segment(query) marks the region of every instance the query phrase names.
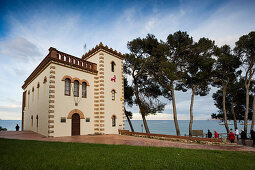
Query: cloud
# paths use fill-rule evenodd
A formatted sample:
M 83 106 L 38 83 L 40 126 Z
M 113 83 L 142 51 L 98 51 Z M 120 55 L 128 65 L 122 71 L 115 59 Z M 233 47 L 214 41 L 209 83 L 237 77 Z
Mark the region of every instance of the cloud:
M 17 59 L 20 61 L 25 61 L 30 60 L 41 55 L 37 46 L 32 43 L 26 39 L 22 37 L 16 37 L 13 39 L 11 39 L 4 42 L 0 42 L 1 47 L 0 52 L 1 56 L 6 57 L 14 57 L 12 58 Z
M 235 42 L 238 41 L 238 38 L 243 35 L 246 34 L 255 29 L 254 14 L 254 10 L 253 6 L 255 5 L 255 1 L 249 1 L 249 3 L 241 1 L 230 1 L 216 10 L 214 12 L 212 15 L 203 21 L 201 21 L 199 25 L 190 31 L 190 34 L 197 40 L 202 37 L 206 37 L 211 39 L 215 41 L 217 45 L 222 45 L 227 44 L 233 47 Z
M 0 105 L 0 119 L 9 120 L 16 120 L 21 119 L 21 105 L 19 104 L 7 104 L 3 105 Z
M 0 111 L 0 119 L 5 120 L 21 120 L 21 112 L 11 111 L 3 111 L 5 112 Z

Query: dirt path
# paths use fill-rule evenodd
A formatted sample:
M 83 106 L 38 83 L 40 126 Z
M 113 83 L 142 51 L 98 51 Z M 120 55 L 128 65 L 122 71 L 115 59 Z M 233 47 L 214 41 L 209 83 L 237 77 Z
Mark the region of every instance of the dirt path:
M 145 138 L 135 137 L 131 136 L 117 135 L 98 135 L 92 136 L 88 135 L 78 136 L 62 137 L 48 138 L 46 137 L 31 131 L 18 131 L 20 132 L 12 131 L 8 131 L 6 132 L 0 132 L 0 138 L 16 139 L 25 140 L 51 141 L 68 142 L 89 143 L 106 144 L 125 145 L 144 146 L 167 147 L 181 148 L 190 149 L 202 149 L 213 150 L 236 151 L 246 151 L 255 152 L 255 148 L 253 147 L 244 146 L 238 145 L 209 145 L 195 144 L 191 144 L 176 142 L 162 140 Z

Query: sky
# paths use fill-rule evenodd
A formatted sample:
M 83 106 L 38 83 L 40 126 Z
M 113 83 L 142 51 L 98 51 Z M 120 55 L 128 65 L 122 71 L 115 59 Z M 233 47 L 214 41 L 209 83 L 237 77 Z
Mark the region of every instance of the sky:
M 148 33 L 153 34 L 160 40 L 165 41 L 167 36 L 179 30 L 186 31 L 196 41 L 203 37 L 211 39 L 219 46 L 227 44 L 233 48 L 239 37 L 250 32 L 255 30 L 255 1 L 251 0 L 196 0 L 192 1 L 182 0 L 177 1 L 151 0 L 144 1 L 140 0 L 136 1 L 129 0 L 103 1 L 98 0 L 94 1 L 82 1 L 74 0 L 70 1 L 60 0 L 0 0 L 0 92 L 0 119 L 7 120 L 21 120 L 22 86 L 24 81 L 48 53 L 49 47 L 54 47 L 59 50 L 75 56 L 80 57 L 85 53 L 84 45 L 86 44 L 86 52 L 101 42 L 106 45 L 122 53 L 128 53 L 127 42 L 139 37 L 145 37 Z M 210 94 L 203 97 L 195 96 L 194 107 L 194 119 L 209 119 L 211 114 L 218 112 L 211 95 L 218 89 L 212 88 Z M 179 120 L 185 120 L 189 119 L 189 110 L 191 91 L 185 93 L 176 92 L 177 111 Z M 148 119 L 172 119 L 172 106 L 170 101 L 162 98 L 162 101 L 166 103 L 166 109 L 161 113 L 148 117 Z M 141 119 L 138 107 L 129 108 L 134 114 L 133 119 Z

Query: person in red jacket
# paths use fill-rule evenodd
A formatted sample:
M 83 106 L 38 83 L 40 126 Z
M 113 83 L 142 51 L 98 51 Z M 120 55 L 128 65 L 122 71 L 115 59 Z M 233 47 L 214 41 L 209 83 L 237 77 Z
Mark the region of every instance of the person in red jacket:
M 214 133 L 215 138 L 219 138 L 218 134 L 215 130 Z
M 234 143 L 235 137 L 234 132 L 233 134 L 232 130 L 231 128 L 229 135 L 229 139 L 231 143 Z

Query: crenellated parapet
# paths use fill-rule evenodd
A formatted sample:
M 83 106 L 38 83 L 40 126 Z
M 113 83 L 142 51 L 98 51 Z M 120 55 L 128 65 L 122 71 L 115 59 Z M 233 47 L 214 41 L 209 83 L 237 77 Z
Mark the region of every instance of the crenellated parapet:
M 93 48 L 86 53 L 82 56 L 82 59 L 86 60 L 101 50 L 114 56 L 118 58 L 123 59 L 123 55 L 119 52 L 116 52 L 118 51 L 111 49 L 113 48 L 109 48 L 106 44 L 106 46 L 103 45 L 101 41 L 100 44 Z

